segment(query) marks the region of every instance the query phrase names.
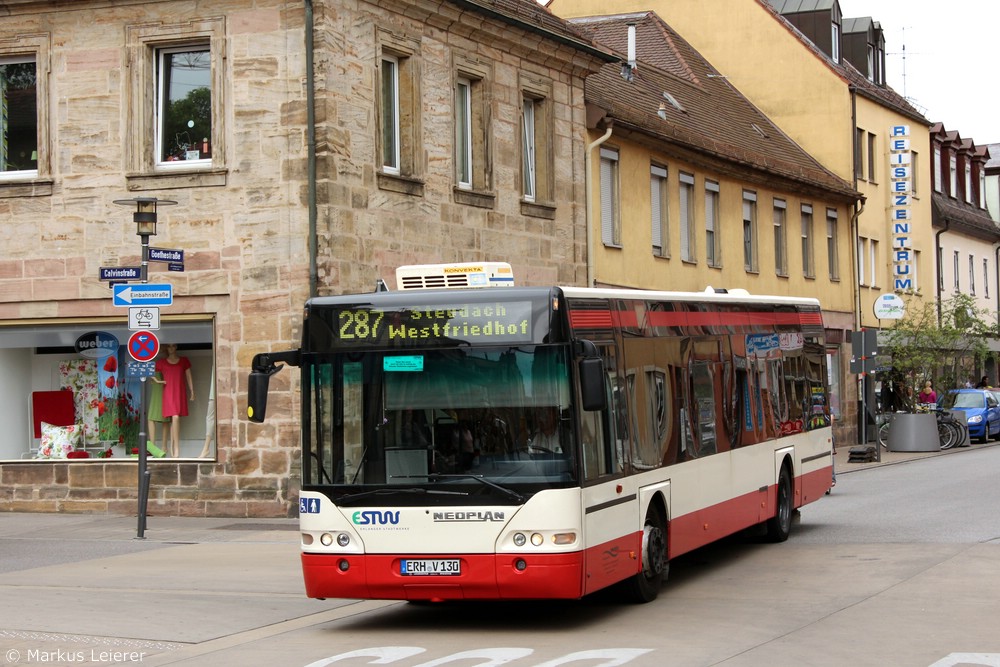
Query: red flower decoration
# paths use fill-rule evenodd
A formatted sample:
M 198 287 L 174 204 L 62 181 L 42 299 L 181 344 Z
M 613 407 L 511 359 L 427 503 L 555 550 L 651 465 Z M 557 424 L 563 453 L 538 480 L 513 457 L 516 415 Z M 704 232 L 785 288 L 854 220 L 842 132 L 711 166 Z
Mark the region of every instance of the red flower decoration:
M 103 367 L 104 371 L 112 373 L 116 372 L 117 368 L 117 361 L 116 357 L 112 356 L 108 356 Z
M 112 376 L 107 378 L 105 382 L 106 387 L 109 389 L 113 389 L 116 385 L 116 381 L 114 376 Z

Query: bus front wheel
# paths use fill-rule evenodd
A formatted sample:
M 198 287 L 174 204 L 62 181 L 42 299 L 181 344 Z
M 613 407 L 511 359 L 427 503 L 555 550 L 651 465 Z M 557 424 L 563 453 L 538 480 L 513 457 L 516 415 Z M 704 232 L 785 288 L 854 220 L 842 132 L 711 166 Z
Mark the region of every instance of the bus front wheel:
M 766 522 L 766 539 L 770 542 L 778 543 L 786 541 L 790 534 L 793 510 L 793 493 L 790 473 L 787 465 L 783 465 L 780 472 L 776 492 L 776 511 L 774 516 Z
M 667 529 L 665 516 L 660 506 L 653 502 L 648 509 L 644 523 L 642 541 L 642 570 L 625 582 L 627 595 L 633 601 L 643 603 L 656 599 L 663 581 L 666 577 L 669 569 L 669 563 L 667 557 Z

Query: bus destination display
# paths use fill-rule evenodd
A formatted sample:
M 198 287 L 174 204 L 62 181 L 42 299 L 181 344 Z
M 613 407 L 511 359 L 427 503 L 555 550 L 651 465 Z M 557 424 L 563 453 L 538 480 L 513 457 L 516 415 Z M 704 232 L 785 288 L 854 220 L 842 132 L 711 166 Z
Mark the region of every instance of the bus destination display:
M 337 314 L 337 342 L 347 345 L 386 345 L 391 347 L 461 341 L 473 344 L 510 344 L 532 342 L 531 301 L 464 303 L 447 305 L 376 308 L 371 306 L 340 309 Z

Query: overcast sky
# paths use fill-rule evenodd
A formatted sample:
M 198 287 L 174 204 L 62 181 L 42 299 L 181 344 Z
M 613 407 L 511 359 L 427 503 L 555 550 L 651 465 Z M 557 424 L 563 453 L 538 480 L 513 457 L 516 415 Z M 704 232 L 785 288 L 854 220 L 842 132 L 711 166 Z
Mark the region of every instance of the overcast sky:
M 932 122 L 942 122 L 947 130 L 957 130 L 961 137 L 971 139 L 978 145 L 1000 142 L 1000 85 L 991 74 L 990 53 L 995 50 L 995 36 L 1000 33 L 1000 0 L 839 0 L 843 16 L 847 18 L 869 16 L 880 23 L 885 37 L 887 83 L 899 93 L 904 95 Z

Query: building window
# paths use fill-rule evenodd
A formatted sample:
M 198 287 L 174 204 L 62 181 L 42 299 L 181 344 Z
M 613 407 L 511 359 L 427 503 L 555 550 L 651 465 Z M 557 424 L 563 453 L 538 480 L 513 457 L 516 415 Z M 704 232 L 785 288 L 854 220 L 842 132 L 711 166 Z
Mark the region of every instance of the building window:
M 836 63 L 840 63 L 840 52 L 841 30 L 841 25 L 836 21 L 831 22 L 831 54 L 832 60 Z
M 958 171 L 957 166 L 957 160 L 956 156 L 952 155 L 949 160 L 950 178 L 950 190 L 948 194 L 953 198 L 957 198 L 958 179 L 957 176 Z
M 743 191 L 743 253 L 745 270 L 749 272 L 758 272 L 757 227 L 757 196 L 755 192 Z
M 804 276 L 810 278 L 815 277 L 813 241 L 813 217 L 812 206 L 804 204 L 801 207 L 801 245 L 803 272 Z
M 873 45 L 869 44 L 867 47 L 867 78 L 871 81 L 875 81 L 875 50 Z
M 854 148 L 854 173 L 856 178 L 860 179 L 864 177 L 864 173 L 863 169 L 864 165 L 863 158 L 865 135 L 867 133 L 862 129 L 858 128 L 856 130 Z
M 941 193 L 942 191 L 942 174 L 943 168 L 941 148 L 936 146 L 934 149 L 934 161 L 933 182 L 934 191 Z
M 38 174 L 39 152 L 38 76 L 36 56 L 32 54 L 19 56 L 0 56 L 0 143 L 0 180 L 15 178 L 32 178 Z
M 458 78 L 456 82 L 455 97 L 455 147 L 456 181 L 459 188 L 469 189 L 473 187 L 472 167 L 473 163 L 472 114 L 472 84 L 470 80 L 465 78 Z
M 868 132 L 867 137 L 867 147 L 868 151 L 867 155 L 868 169 L 868 180 L 873 183 L 877 182 L 877 165 L 876 134 Z
M 381 78 L 381 110 L 382 168 L 385 173 L 396 175 L 400 174 L 400 121 L 399 98 L 399 59 L 391 55 L 387 55 L 382 57 Z
M 157 116 L 156 139 L 158 166 L 168 167 L 177 162 L 201 161 L 210 164 L 211 160 L 212 115 L 211 54 L 207 45 L 157 49 Z
M 983 280 L 984 298 L 988 299 L 990 297 L 989 286 L 989 273 L 988 260 L 984 258 L 983 261 Z
M 838 214 L 836 209 L 826 208 L 827 255 L 830 280 L 835 281 L 839 280 L 839 261 L 838 238 Z
M 651 221 L 652 243 L 654 254 L 663 257 L 669 257 L 669 232 L 667 176 L 667 168 L 651 164 L 650 175 L 651 199 Z
M 521 126 L 522 146 L 522 181 L 523 197 L 526 201 L 533 202 L 536 196 L 536 184 L 535 101 L 531 99 L 524 99 L 522 106 Z
M 705 181 L 705 217 L 706 239 L 706 260 L 708 265 L 712 267 L 721 267 L 721 248 L 719 228 L 719 183 L 711 181 Z
M 863 286 L 867 285 L 866 278 L 865 263 L 867 244 L 867 239 L 858 235 L 857 240 L 858 274 L 858 282 L 859 286 Z
M 874 239 L 869 240 L 870 260 L 870 285 L 877 288 L 879 282 L 877 279 L 878 257 L 878 248 L 879 242 Z
M 605 246 L 621 247 L 622 243 L 621 236 L 619 190 L 619 155 L 617 150 L 601 148 L 600 153 L 600 183 L 602 240 Z
M 920 275 L 921 253 L 917 250 L 913 250 L 913 260 L 911 268 L 912 286 L 912 291 L 919 291 L 920 287 L 920 283 L 919 281 Z
M 420 80 L 420 43 L 418 39 L 404 37 L 388 31 L 378 30 L 378 113 L 379 168 L 377 172 L 379 188 L 422 196 L 422 184 L 419 180 L 423 174 L 422 110 Z
M 776 274 L 780 276 L 788 276 L 787 259 L 786 224 L 786 201 L 779 199 L 773 199 L 773 206 L 774 253 Z
M 986 185 L 985 165 L 980 164 L 979 169 L 979 179 L 978 204 L 980 208 L 985 209 L 987 208 L 985 199 Z
M 969 293 L 971 297 L 976 295 L 975 266 L 975 260 L 974 256 L 970 254 L 968 257 L 969 263 Z
M 136 190 L 151 189 L 177 178 L 177 187 L 189 187 L 193 177 L 196 184 L 215 185 L 224 183 L 224 176 L 213 170 L 225 166 L 225 128 L 223 122 L 226 56 L 225 19 L 216 18 L 177 24 L 145 24 L 126 27 L 129 81 L 128 124 L 127 133 L 131 140 L 126 142 L 126 163 L 131 174 L 128 179 Z M 154 179 L 147 188 L 142 179 Z M 191 171 L 203 173 L 191 177 Z
M 694 225 L 693 195 L 694 187 L 694 176 L 682 172 L 679 176 L 679 205 L 682 260 L 688 262 L 696 262 L 696 249 Z
M 918 161 L 919 155 L 917 151 L 911 151 L 910 156 L 911 160 L 910 165 L 910 173 L 911 195 L 915 197 L 919 194 L 920 169 Z
M 953 252 L 953 287 L 954 291 L 959 292 L 960 290 L 960 283 L 959 279 L 960 271 L 960 254 L 957 250 Z
M 971 163 L 966 159 L 964 167 L 964 201 L 971 204 L 973 202 L 972 183 L 972 174 Z

